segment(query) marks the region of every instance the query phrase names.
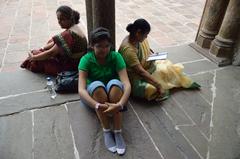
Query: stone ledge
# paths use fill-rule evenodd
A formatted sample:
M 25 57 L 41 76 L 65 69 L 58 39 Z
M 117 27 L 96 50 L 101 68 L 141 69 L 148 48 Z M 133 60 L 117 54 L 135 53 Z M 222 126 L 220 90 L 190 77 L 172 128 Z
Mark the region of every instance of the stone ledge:
M 50 95 L 46 89 L 45 90 L 46 84 L 45 75 L 37 74 L 24 70 L 17 71 L 8 73 L 0 73 L 0 86 L 1 90 L 0 95 L 0 116 L 5 116 L 11 114 L 22 112 L 27 110 L 35 109 L 57 105 L 81 99 L 77 93 L 73 94 L 58 94 L 55 100 L 50 98 Z

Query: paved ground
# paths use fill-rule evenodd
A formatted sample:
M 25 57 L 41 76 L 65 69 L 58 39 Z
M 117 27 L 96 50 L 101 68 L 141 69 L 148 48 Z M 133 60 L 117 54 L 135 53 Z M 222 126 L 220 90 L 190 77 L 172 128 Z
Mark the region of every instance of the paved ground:
M 55 10 L 59 4 L 69 4 L 80 10 L 82 17 L 82 24 L 85 25 L 84 2 L 79 0 L 68 1 L 14 0 L 0 0 L 0 58 L 1 62 L 0 85 L 0 159 L 44 159 L 48 158 L 55 159 L 93 159 L 97 158 L 102 159 L 115 158 L 144 159 L 240 159 L 240 99 L 240 72 L 239 67 L 230 67 L 219 68 L 214 64 L 187 45 L 182 45 L 194 40 L 204 1 L 196 0 L 192 1 L 188 0 L 128 0 L 116 1 L 117 7 L 117 43 L 125 35 L 124 30 L 127 23 L 140 16 L 149 20 L 153 27 L 153 31 L 150 36 L 152 47 L 156 50 L 167 50 L 169 54 L 168 58 L 175 63 L 179 62 L 185 65 L 185 72 L 202 86 L 201 91 L 190 91 L 184 90 L 173 92 L 170 99 L 162 103 L 152 103 L 130 99 L 128 105 L 129 110 L 124 115 L 123 130 L 127 145 L 127 154 L 122 157 L 107 152 L 103 146 L 102 132 L 95 115 L 82 105 L 77 94 L 58 95 L 55 100 L 51 100 L 48 93 L 45 89 L 46 81 L 44 75 L 37 75 L 27 71 L 19 69 L 19 64 L 26 56 L 29 49 L 42 46 L 50 36 L 60 31 L 56 21 Z
M 19 64 L 27 55 L 28 50 L 41 47 L 45 44 L 50 37 L 60 32 L 61 30 L 57 22 L 55 12 L 58 6 L 62 4 L 69 5 L 80 12 L 83 27 L 86 28 L 85 0 L 50 0 L 52 1 L 44 0 L 0 0 L 0 20 L 1 24 L 0 29 L 0 72 L 7 72 L 18 69 Z M 116 29 L 117 45 L 118 47 L 121 41 L 127 34 L 125 30 L 126 26 L 138 18 L 142 17 L 146 19 L 151 23 L 152 29 L 149 39 L 153 48 L 157 49 L 184 44 L 194 41 L 201 14 L 205 3 L 201 0 L 124 0 L 116 0 Z

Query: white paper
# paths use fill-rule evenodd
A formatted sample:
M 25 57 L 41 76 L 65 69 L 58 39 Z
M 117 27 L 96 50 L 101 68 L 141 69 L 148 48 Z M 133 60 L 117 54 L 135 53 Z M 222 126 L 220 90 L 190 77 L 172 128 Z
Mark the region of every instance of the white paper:
M 148 61 L 159 60 L 163 60 L 167 59 L 167 54 L 169 53 L 165 52 L 161 52 L 159 53 L 155 53 L 149 56 L 147 60 Z

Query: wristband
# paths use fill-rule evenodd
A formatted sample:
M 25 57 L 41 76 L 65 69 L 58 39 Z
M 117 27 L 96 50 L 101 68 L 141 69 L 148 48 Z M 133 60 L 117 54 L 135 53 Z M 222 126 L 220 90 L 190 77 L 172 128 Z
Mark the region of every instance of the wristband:
M 99 109 L 100 103 L 96 103 L 95 108 L 97 111 Z

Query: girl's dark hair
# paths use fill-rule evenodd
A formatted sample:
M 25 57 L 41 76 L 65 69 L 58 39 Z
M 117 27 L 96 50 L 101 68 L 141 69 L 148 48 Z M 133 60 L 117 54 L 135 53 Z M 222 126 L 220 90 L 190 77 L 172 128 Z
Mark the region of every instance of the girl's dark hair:
M 138 19 L 134 21 L 134 23 L 127 24 L 129 25 L 126 27 L 126 29 L 130 34 L 131 35 L 133 36 L 138 30 L 140 30 L 142 34 L 149 33 L 151 29 L 150 24 L 144 19 Z
M 112 42 L 111 37 L 108 29 L 102 27 L 98 27 L 100 28 L 97 28 L 90 33 L 90 39 L 89 41 L 91 46 L 92 46 L 97 43 L 103 40 L 108 40 L 111 44 Z
M 64 6 L 61 6 L 58 8 L 56 12 L 59 12 L 63 14 L 63 16 L 67 18 L 67 19 L 71 19 L 73 24 L 78 24 L 80 19 L 80 15 L 79 12 L 78 12 L 74 10 L 68 6 L 62 5 Z

